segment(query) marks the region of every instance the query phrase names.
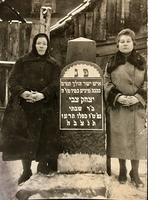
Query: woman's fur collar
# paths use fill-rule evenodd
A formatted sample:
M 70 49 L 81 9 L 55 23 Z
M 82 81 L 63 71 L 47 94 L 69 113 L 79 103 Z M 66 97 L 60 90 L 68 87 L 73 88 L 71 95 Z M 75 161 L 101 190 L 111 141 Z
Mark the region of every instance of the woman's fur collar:
M 52 64 L 59 66 L 58 62 L 54 59 L 56 58 L 51 57 L 53 56 L 47 55 L 45 56 L 47 57 L 37 56 L 34 54 L 32 53 L 34 52 L 29 52 L 29 53 L 19 58 L 20 61 L 23 62 L 29 62 L 41 60 L 46 61 Z
M 140 70 L 144 70 L 145 68 L 145 59 L 135 50 L 133 50 L 129 56 L 125 56 L 124 54 L 119 51 L 112 57 L 111 58 L 108 64 L 108 68 L 107 69 L 108 73 L 110 73 L 116 69 L 119 65 L 121 65 L 125 64 L 126 60 L 127 61 L 131 64 L 133 65 Z

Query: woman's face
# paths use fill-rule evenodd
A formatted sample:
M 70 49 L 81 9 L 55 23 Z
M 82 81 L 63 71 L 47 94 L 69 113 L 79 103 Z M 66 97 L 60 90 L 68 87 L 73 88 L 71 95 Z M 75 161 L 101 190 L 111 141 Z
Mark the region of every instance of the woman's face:
M 47 49 L 47 41 L 45 37 L 39 37 L 36 42 L 36 46 L 35 44 L 36 48 L 36 49 L 39 55 L 44 55 Z
M 131 37 L 127 35 L 121 35 L 119 39 L 118 45 L 119 51 L 126 54 L 131 52 L 133 50 L 134 46 L 133 41 Z

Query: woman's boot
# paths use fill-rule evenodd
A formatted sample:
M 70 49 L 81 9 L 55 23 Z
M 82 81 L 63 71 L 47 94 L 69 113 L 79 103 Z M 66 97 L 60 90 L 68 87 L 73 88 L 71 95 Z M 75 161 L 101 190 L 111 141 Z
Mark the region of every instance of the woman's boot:
M 33 161 L 29 160 L 22 160 L 23 172 L 18 180 L 18 184 L 22 184 L 20 183 L 27 181 L 32 175 L 31 166 L 31 162 Z
M 39 172 L 44 174 L 48 174 L 49 173 L 48 162 L 46 160 L 42 160 L 40 161 L 39 162 L 37 168 L 37 173 L 39 173 Z
M 48 164 L 49 172 L 56 172 L 57 170 L 57 159 L 55 158 L 51 158 L 53 159 L 48 159 Z
M 139 160 L 131 160 L 131 166 L 132 168 L 129 174 L 131 178 L 132 183 L 137 187 L 144 187 L 144 183 L 142 182 L 139 176 L 138 170 L 139 168 Z
M 119 169 L 120 167 L 119 171 L 119 175 L 118 179 L 121 184 L 125 184 L 127 180 L 127 173 L 126 164 L 126 160 L 122 159 L 119 159 Z

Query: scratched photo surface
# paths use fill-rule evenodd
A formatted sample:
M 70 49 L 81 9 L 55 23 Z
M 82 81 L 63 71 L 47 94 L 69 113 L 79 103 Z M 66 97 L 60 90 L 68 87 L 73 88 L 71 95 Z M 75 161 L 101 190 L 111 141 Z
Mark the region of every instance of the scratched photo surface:
M 147 0 L 38 0 L 0 0 L 0 200 L 9 200 L 38 199 L 96 199 L 145 200 L 147 196 L 147 159 L 140 160 L 139 165 L 139 175 L 145 186 L 141 188 L 136 188 L 131 182 L 129 173 L 131 169 L 131 164 L 130 160 L 126 160 L 127 174 L 127 180 L 125 184 L 120 184 L 118 180 L 119 170 L 119 163 L 118 158 L 111 158 L 105 154 L 109 150 L 110 139 L 108 131 L 110 127 L 107 120 L 106 109 L 106 104 L 104 100 L 104 89 L 103 91 L 105 69 L 109 60 L 118 50 L 116 38 L 118 33 L 125 28 L 129 28 L 135 32 L 135 49 L 147 60 Z M 40 32 L 46 33 L 50 40 L 50 47 L 49 52 L 51 56 L 55 58 L 60 68 L 60 72 L 58 84 L 59 88 L 58 92 L 58 102 L 59 108 L 56 114 L 58 113 L 58 127 L 60 135 L 60 140 L 62 148 L 58 158 L 58 170 L 45 175 L 37 172 L 38 161 L 33 160 L 31 165 L 32 175 L 30 179 L 21 185 L 18 185 L 18 180 L 23 170 L 21 160 L 16 159 L 8 161 L 3 161 L 2 138 L 2 120 L 11 95 L 9 87 L 9 77 L 16 60 L 31 51 L 34 36 Z M 139 137 L 145 136 L 145 139 L 138 150 L 144 150 L 147 154 L 147 129 L 146 118 L 145 123 L 139 133 Z M 131 125 L 129 121 L 129 130 Z

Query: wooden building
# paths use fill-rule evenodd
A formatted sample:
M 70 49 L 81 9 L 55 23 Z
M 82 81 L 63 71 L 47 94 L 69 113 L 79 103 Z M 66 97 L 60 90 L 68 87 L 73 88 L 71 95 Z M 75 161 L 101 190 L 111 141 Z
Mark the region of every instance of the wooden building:
M 30 16 L 32 5 L 30 0 L 22 0 L 24 1 L 16 0 L 5 0 L 4 2 L 15 9 L 17 11 L 20 13 L 22 17 L 26 18 Z M 9 17 L 9 14 L 8 15 Z
M 84 1 L 82 0 L 22 0 L 24 1 L 16 0 L 5 0 L 5 2 L 11 6 L 16 10 L 27 20 L 31 20 L 31 21 L 35 20 L 39 20 L 40 14 L 40 10 L 41 6 L 50 6 L 52 9 L 52 17 L 51 24 L 52 24 L 56 23 L 59 19 L 63 17 L 74 8 Z M 8 16 L 10 15 L 8 14 L 7 14 Z
M 65 59 L 67 47 L 67 43 L 69 39 L 73 39 L 79 37 L 84 37 L 92 39 L 96 41 L 97 47 L 96 58 L 97 64 L 104 68 L 106 64 L 107 60 L 116 50 L 115 38 L 118 32 L 123 28 L 130 28 L 135 31 L 136 35 L 137 44 L 136 48 L 140 51 L 146 55 L 146 50 L 147 28 L 146 24 L 147 22 L 147 12 L 146 8 L 147 2 L 146 0 L 91 0 L 85 1 L 76 8 L 69 13 L 62 19 L 55 24 L 55 25 L 51 27 L 51 42 L 53 49 L 53 54 L 59 61 L 63 65 L 65 65 Z
M 14 8 L 14 7 L 10 5 L 6 2 L 4 1 L 0 1 L 0 19 L 1 21 L 5 21 L 18 20 L 22 22 L 26 22 L 26 21 L 19 12 L 15 9 Z

